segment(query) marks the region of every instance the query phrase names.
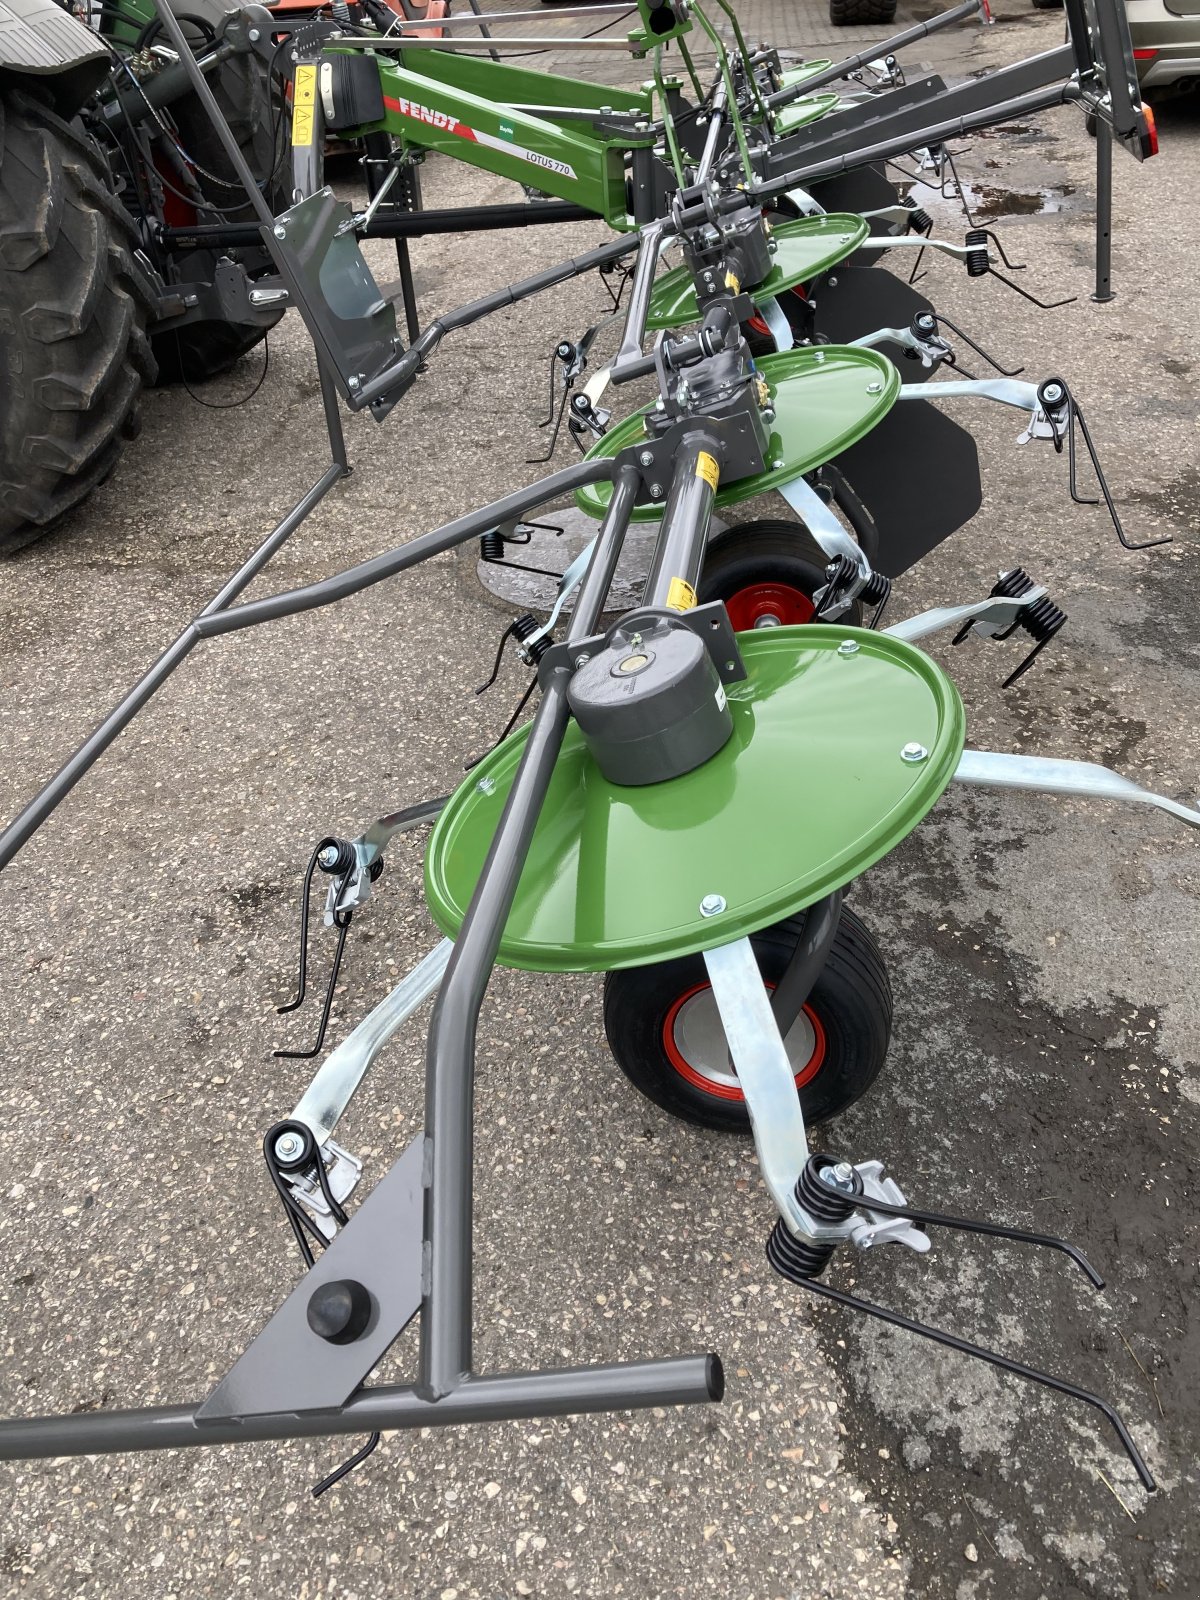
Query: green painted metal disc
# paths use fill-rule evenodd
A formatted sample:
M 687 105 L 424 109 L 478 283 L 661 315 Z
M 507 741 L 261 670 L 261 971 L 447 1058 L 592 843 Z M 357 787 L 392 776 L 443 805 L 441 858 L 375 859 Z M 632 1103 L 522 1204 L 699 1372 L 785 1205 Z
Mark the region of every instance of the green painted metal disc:
M 781 88 L 787 88 L 806 81 L 829 67 L 832 63 L 831 59 L 809 60 L 796 67 L 784 70 L 781 75 Z
M 943 671 L 916 647 L 870 631 L 823 624 L 753 631 L 738 636 L 750 676 L 727 690 L 735 731 L 726 746 L 700 768 L 668 783 L 641 787 L 614 786 L 603 777 L 571 721 L 499 950 L 499 963 L 528 970 L 593 971 L 641 965 L 714 947 L 778 921 L 842 886 L 889 852 L 918 824 L 950 781 L 963 748 L 966 722 L 958 692 Z M 431 913 L 445 935 L 457 935 L 526 742 L 524 728 L 503 742 L 453 795 L 432 833 L 425 861 L 425 889 Z M 699 904 L 709 894 L 724 897 L 726 910 L 704 919 Z M 904 760 L 905 745 L 924 746 L 924 760 Z M 838 653 L 847 640 L 858 650 Z
M 774 130 L 776 137 L 785 136 L 820 119 L 837 107 L 840 97 L 836 94 L 819 93 L 815 95 L 798 99 L 777 111 Z
M 820 466 L 865 436 L 894 404 L 902 384 L 898 368 L 884 356 L 872 350 L 849 346 L 805 347 L 760 358 L 756 365 L 770 392 L 775 415 L 766 456 L 771 465 L 751 477 L 720 484 L 714 503 L 720 508 L 772 490 Z M 589 458 L 611 457 L 644 439 L 644 409 L 616 424 L 588 452 Z M 576 505 L 589 516 L 600 519 L 612 493 L 610 483 L 598 483 L 576 492 Z M 649 503 L 634 508 L 635 521 L 661 518 L 662 505 Z
M 869 235 L 869 224 L 863 217 L 852 214 L 828 213 L 820 216 L 783 223 L 773 227 L 773 239 L 776 246 L 771 270 L 762 284 L 749 291 L 755 303 L 760 303 L 812 279 L 852 254 Z M 656 278 L 652 289 L 647 324 L 648 329 L 673 328 L 698 320 L 699 312 L 690 271 L 682 264 Z

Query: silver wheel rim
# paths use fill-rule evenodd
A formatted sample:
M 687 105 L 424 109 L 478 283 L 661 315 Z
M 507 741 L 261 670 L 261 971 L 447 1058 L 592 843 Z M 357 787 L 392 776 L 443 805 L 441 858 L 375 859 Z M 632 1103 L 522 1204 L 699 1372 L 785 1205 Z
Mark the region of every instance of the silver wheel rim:
M 693 1072 L 718 1090 L 738 1090 L 738 1078 L 730 1062 L 723 1028 L 712 989 L 706 987 L 685 1000 L 673 1019 L 672 1037 L 675 1048 Z M 785 1037 L 785 1046 L 793 1072 L 798 1075 L 806 1068 L 812 1059 L 817 1043 L 816 1031 L 806 1011 L 802 1011 Z

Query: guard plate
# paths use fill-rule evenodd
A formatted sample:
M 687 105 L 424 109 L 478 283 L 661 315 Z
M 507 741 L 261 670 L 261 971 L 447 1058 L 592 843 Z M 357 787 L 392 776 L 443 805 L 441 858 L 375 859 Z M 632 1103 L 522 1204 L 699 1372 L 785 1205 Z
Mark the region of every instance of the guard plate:
M 779 921 L 847 883 L 895 847 L 919 823 L 951 780 L 964 744 L 966 718 L 955 686 L 933 661 L 911 645 L 868 630 L 806 624 L 738 635 L 749 677 L 726 687 L 735 729 L 727 745 L 701 767 L 669 782 L 634 789 L 605 781 L 572 721 L 568 730 L 496 959 L 526 970 L 587 971 L 636 966 L 712 948 Z M 456 936 L 500 817 L 527 736 L 523 728 L 493 751 L 449 801 L 431 837 L 425 864 L 425 892 L 433 918 L 446 935 Z M 722 895 L 727 909 L 703 919 L 698 906 L 706 895 Z M 907 743 L 924 746 L 926 759 L 906 762 L 900 752 Z M 846 640 L 859 646 L 852 654 L 837 653 Z
M 846 213 L 833 213 L 773 225 L 772 233 L 776 246 L 771 269 L 763 283 L 749 291 L 757 304 L 821 274 L 854 253 L 869 235 L 869 224 L 863 217 Z M 699 314 L 692 277 L 686 266 L 680 265 L 656 278 L 652 289 L 647 324 L 648 329 L 673 328 L 697 321 Z
M 718 509 L 773 490 L 827 462 L 866 435 L 894 404 L 902 384 L 898 368 L 876 351 L 845 346 L 822 346 L 766 356 L 756 363 L 766 385 L 776 414 L 767 450 L 767 460 L 776 464 L 748 478 L 722 481 L 713 502 Z M 644 411 L 638 411 L 615 426 L 588 451 L 588 458 L 610 458 L 644 440 Z M 596 519 L 602 518 L 612 491 L 610 483 L 604 482 L 577 491 L 576 503 L 583 512 Z M 634 508 L 634 520 L 656 520 L 662 517 L 662 504 L 644 503 Z

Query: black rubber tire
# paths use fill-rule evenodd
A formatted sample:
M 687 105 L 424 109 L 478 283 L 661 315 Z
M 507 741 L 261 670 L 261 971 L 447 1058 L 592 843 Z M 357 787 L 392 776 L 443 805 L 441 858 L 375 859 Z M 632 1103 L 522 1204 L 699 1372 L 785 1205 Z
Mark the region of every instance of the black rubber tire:
M 1064 0 L 1032 0 L 1032 4 L 1035 9 L 1043 10 L 1062 9 Z
M 290 182 L 290 122 L 280 103 L 277 85 L 269 81 L 266 67 L 257 56 L 240 52 L 223 63 L 207 80 L 253 174 L 264 181 L 264 193 L 275 214 L 288 206 Z M 226 371 L 259 342 L 283 314 L 282 309 L 269 324 L 208 320 L 195 322 L 177 331 L 166 329 L 153 338 L 162 382 L 201 381 Z M 259 220 L 206 113 L 193 93 L 172 104 L 170 112 L 185 151 L 214 178 L 197 173 L 197 182 L 206 198 L 227 214 L 220 219 L 236 223 Z M 252 270 L 270 265 L 266 250 L 252 247 L 241 250 L 181 252 L 178 258 L 180 281 L 210 282 L 219 254 L 227 254 Z M 218 30 L 227 8 L 218 0 L 186 0 L 178 9 L 207 20 Z M 206 213 L 202 221 L 219 220 Z
M 756 585 L 785 584 L 811 598 L 824 583 L 828 558 L 800 522 L 781 519 L 763 519 L 731 525 L 709 542 L 698 588 L 698 598 L 701 604 L 720 599 L 728 604 L 739 592 Z M 861 626 L 862 608 L 856 600 L 836 621 L 851 626 Z
M 891 23 L 895 18 L 898 0 L 829 0 L 829 20 L 833 26 L 872 25 L 879 23 Z
M 143 384 L 154 381 L 155 365 L 146 331 L 156 303 L 151 283 L 135 259 L 137 236 L 133 222 L 113 193 L 109 168 L 100 148 L 76 125 L 63 121 L 39 99 L 12 86 L 0 92 L 0 325 L 5 355 L 0 367 L 0 555 L 9 555 L 35 541 L 114 470 L 124 439 L 136 433 L 138 400 Z
M 890 1039 L 893 1001 L 883 960 L 875 941 L 854 913 L 844 908 L 828 959 L 808 1000 L 824 1034 L 824 1057 L 812 1078 L 798 1089 L 806 1120 L 814 1124 L 832 1119 L 864 1094 L 882 1069 Z M 679 997 L 708 982 L 702 955 L 606 974 L 604 996 L 604 1023 L 610 1047 L 619 1067 L 639 1091 L 668 1113 L 690 1123 L 742 1134 L 750 1131 L 749 1115 L 744 1100 L 725 1099 L 691 1083 L 672 1063 L 664 1042 L 665 1027 Z M 751 940 L 765 983 L 775 983 L 784 971 L 804 924 L 802 915 L 760 931 Z

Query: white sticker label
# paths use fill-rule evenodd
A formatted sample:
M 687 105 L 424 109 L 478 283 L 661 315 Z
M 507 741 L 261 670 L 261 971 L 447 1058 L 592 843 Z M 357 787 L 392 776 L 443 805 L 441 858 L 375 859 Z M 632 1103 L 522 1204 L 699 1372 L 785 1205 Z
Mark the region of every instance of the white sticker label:
M 727 704 L 727 698 L 722 684 L 718 684 L 715 695 L 715 700 L 719 711 L 724 711 Z

